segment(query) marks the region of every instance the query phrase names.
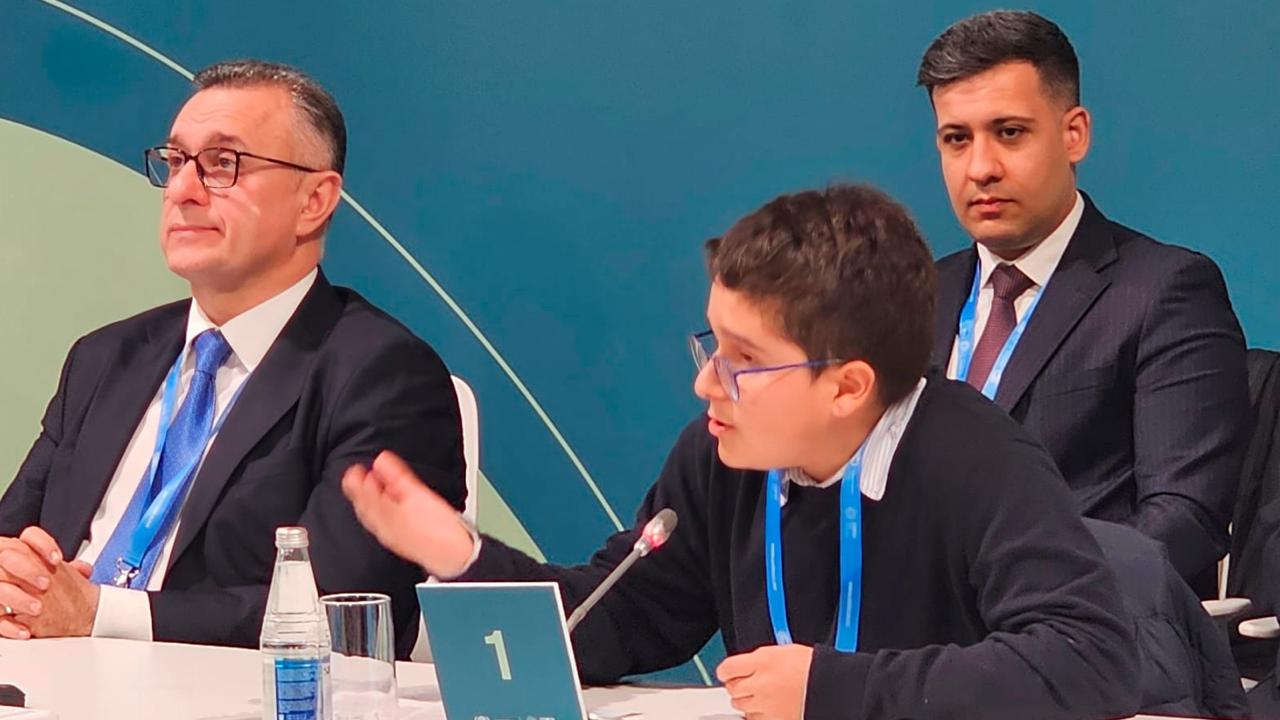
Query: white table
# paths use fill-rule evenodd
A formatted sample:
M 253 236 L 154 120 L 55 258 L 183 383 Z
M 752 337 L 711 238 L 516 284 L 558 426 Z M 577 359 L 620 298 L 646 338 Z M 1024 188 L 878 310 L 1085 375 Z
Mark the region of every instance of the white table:
M 256 720 L 260 717 L 261 656 L 253 650 L 107 639 L 75 638 L 19 642 L 0 639 L 0 683 L 15 684 L 27 694 L 27 706 L 53 711 L 60 720 Z M 622 686 L 588 689 L 585 693 L 588 710 L 617 717 L 626 711 L 626 720 L 729 720 L 739 718 L 722 689 L 662 689 Z M 401 720 L 444 720 L 432 664 L 397 663 L 397 674 L 402 700 Z
M 15 684 L 27 694 L 28 707 L 52 710 L 60 720 L 177 720 L 255 720 L 260 717 L 261 679 L 261 656 L 254 650 L 108 639 L 74 638 L 20 642 L 0 639 L 0 683 Z M 610 712 L 620 706 L 637 713 L 626 720 L 673 719 L 722 720 L 741 717 L 731 709 L 727 695 L 722 689 L 659 689 L 624 686 L 586 690 L 588 710 Z M 397 676 L 403 703 L 401 717 L 405 720 L 440 720 L 444 718 L 432 664 L 397 663 Z

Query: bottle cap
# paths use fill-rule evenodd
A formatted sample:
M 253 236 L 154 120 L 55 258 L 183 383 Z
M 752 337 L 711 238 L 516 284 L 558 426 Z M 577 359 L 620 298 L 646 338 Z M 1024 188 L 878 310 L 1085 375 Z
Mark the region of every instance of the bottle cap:
M 278 549 L 290 549 L 307 548 L 309 545 L 309 538 L 306 528 L 297 526 L 283 526 L 276 529 L 275 538 L 275 542 Z

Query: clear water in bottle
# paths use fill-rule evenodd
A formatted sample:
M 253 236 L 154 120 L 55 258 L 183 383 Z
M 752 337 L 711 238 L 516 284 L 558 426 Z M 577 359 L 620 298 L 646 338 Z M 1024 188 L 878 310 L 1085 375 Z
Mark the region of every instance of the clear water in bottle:
M 281 527 L 276 532 L 277 557 L 260 639 L 263 662 L 263 720 L 328 720 L 331 716 L 330 641 L 327 620 L 319 602 L 314 576 L 310 564 L 306 529 L 298 527 Z

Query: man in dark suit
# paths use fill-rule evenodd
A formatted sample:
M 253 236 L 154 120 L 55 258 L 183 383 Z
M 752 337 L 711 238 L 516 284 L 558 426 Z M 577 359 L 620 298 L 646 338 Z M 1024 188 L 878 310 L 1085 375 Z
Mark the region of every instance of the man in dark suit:
M 197 91 L 180 110 L 166 144 L 146 151 L 149 178 L 164 191 L 160 242 L 169 268 L 190 283 L 192 299 L 157 308 L 92 332 L 74 343 L 37 439 L 0 505 L 0 634 L 12 638 L 88 635 L 255 646 L 274 566 L 273 529 L 300 524 L 309 530 L 313 568 L 320 591 L 383 591 L 391 595 L 400 655 L 407 655 L 417 632 L 413 586 L 422 570 L 391 555 L 360 527 L 339 488 L 341 472 L 389 447 L 408 455 L 424 480 L 460 509 L 465 499 L 460 417 L 448 370 L 430 347 L 351 290 L 331 286 L 318 268 L 325 229 L 340 197 L 346 129 L 336 103 L 318 84 L 295 69 L 253 61 L 215 64 L 195 77 Z
M 1217 266 L 1204 255 L 1158 242 L 1107 219 L 1076 186 L 1075 166 L 1085 158 L 1090 144 L 1090 114 L 1080 105 L 1078 62 L 1070 42 L 1056 24 L 1032 12 L 984 12 L 955 24 L 934 41 L 922 60 L 917 80 L 929 93 L 937 119 L 937 143 L 945 183 L 956 215 L 976 245 L 940 260 L 934 360 L 951 377 L 968 381 L 1025 425 L 1055 458 L 1085 516 L 1129 524 L 1165 544 L 1175 567 L 1202 592 L 1212 591 L 1214 562 L 1223 555 L 1247 435 L 1248 407 L 1243 337 Z

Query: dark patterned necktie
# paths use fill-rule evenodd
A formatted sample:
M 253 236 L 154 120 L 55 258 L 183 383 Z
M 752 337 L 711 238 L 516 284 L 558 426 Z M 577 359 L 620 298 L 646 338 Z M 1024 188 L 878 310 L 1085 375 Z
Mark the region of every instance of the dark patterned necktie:
M 1012 264 L 1002 263 L 993 270 L 990 280 L 994 293 L 991 306 L 984 329 L 973 353 L 966 381 L 981 392 L 997 358 L 1017 323 L 1014 301 L 1036 283 Z

